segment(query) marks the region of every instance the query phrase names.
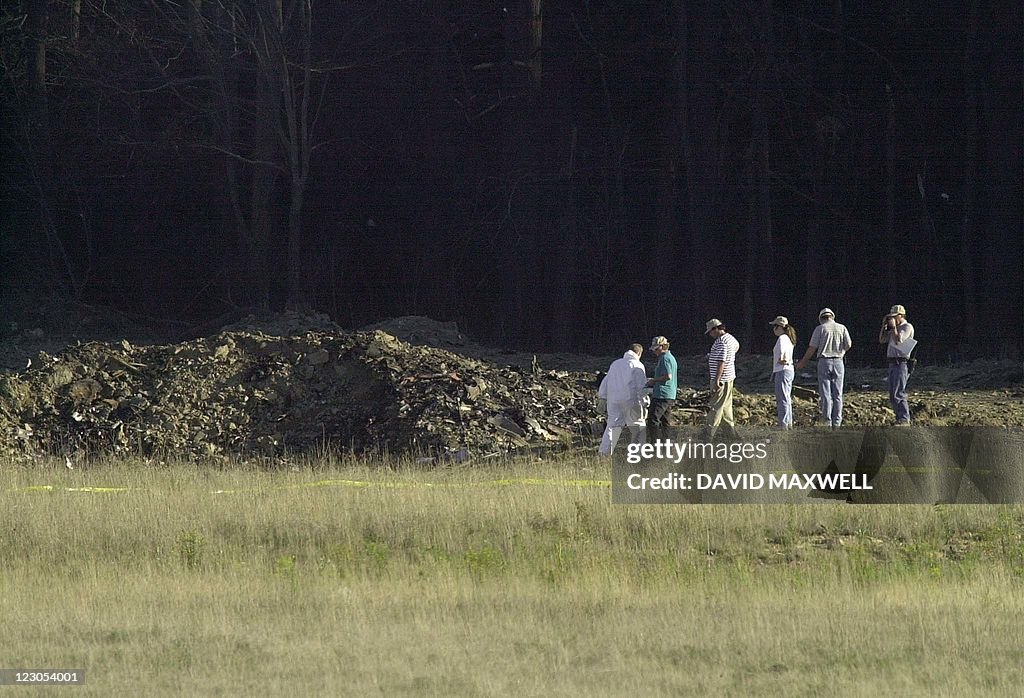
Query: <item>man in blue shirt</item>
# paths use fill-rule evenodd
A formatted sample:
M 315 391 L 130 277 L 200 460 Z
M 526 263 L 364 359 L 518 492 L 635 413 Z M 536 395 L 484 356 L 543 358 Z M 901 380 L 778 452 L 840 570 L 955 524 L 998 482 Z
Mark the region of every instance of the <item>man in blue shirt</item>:
M 652 341 L 650 348 L 652 352 L 658 359 L 653 378 L 648 381 L 648 386 L 653 388 L 651 396 L 651 404 L 648 415 L 648 432 L 652 440 L 667 437 L 667 428 L 672 426 L 671 410 L 677 396 L 678 377 L 676 360 L 669 349 L 670 345 L 668 340 L 663 336 L 657 336 Z

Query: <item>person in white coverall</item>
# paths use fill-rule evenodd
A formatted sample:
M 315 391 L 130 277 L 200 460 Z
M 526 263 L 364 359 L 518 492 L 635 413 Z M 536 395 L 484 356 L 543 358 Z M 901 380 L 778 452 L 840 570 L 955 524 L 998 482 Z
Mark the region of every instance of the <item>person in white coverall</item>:
M 599 455 L 612 455 L 624 426 L 629 428 L 633 443 L 643 443 L 646 438 L 646 418 L 644 400 L 649 399 L 646 394 L 647 377 L 645 368 L 640 360 L 643 349 L 641 344 L 632 344 L 622 357 L 612 363 L 598 390 L 598 397 L 607 403 L 607 424 L 599 449 Z

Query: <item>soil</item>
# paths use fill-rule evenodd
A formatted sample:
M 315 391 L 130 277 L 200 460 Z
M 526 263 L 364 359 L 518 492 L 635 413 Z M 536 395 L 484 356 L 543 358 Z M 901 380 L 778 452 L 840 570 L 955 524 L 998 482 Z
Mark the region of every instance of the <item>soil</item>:
M 20 461 L 53 452 L 72 459 L 113 452 L 163 454 L 200 459 L 329 451 L 414 453 L 427 460 L 461 460 L 525 449 L 591 447 L 603 425 L 594 400 L 598 376 L 615 357 L 510 353 L 478 345 L 460 333 L 456 325 L 416 316 L 396 318 L 356 331 L 343 330 L 323 315 L 287 313 L 242 319 L 207 337 L 177 343 L 130 340 L 124 324 L 93 321 L 83 333 L 81 324 L 67 320 L 71 333 L 31 327 L 8 327 L 0 343 L 0 456 Z M 1018 362 L 981 360 L 957 366 L 920 366 L 910 381 L 910 403 L 916 424 L 940 426 L 993 426 L 1024 429 L 1024 370 Z M 893 422 L 885 388 L 885 366 L 848 368 L 843 421 L 850 426 L 884 425 Z M 769 356 L 740 356 L 735 413 L 740 424 L 768 426 L 775 422 Z M 681 386 L 673 417 L 681 425 L 700 425 L 707 399 L 704 356 L 679 357 Z M 813 373 L 800 373 L 793 401 L 796 426 L 813 425 L 817 412 Z M 105 332 L 118 338 L 112 341 L 83 341 Z

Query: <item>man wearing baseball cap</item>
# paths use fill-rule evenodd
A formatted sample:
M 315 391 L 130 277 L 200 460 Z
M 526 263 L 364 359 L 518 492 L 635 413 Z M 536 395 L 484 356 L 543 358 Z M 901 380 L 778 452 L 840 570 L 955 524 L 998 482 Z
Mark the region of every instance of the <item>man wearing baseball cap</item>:
M 888 378 L 890 403 L 894 412 L 897 425 L 910 425 L 910 412 L 906 389 L 909 376 L 908 362 L 910 355 L 917 343 L 914 337 L 914 327 L 905 319 L 906 311 L 903 305 L 897 304 L 892 306 L 889 313 L 884 317 L 878 340 L 882 344 L 888 343 L 887 352 L 887 359 L 889 366 Z
M 715 340 L 708 355 L 710 386 L 709 408 L 702 437 L 708 442 L 713 438 L 720 424 L 725 423 L 728 437 L 737 437 L 733 412 L 733 387 L 736 376 L 735 358 L 740 346 L 737 340 L 727 330 L 724 324 L 719 319 L 711 319 L 706 324 L 706 334 Z
M 845 353 L 852 347 L 852 340 L 846 326 L 836 322 L 834 312 L 826 307 L 819 312 L 819 324 L 812 333 L 807 351 L 795 367 L 800 371 L 812 357 L 817 356 L 817 377 L 822 423 L 830 425 L 834 430 L 842 424 L 843 392 L 845 371 L 844 360 Z
M 666 429 L 672 426 L 671 415 L 671 410 L 677 396 L 677 362 L 670 350 L 669 340 L 663 336 L 657 336 L 652 339 L 650 347 L 651 351 L 658 359 L 653 376 L 647 383 L 653 388 L 647 424 L 649 439 L 654 440 L 667 436 Z

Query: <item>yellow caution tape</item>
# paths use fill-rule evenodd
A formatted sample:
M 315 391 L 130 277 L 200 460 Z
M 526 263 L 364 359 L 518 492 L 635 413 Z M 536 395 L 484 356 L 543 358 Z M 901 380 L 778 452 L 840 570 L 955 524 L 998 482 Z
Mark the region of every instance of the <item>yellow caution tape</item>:
M 495 487 L 521 485 L 530 486 L 593 487 L 608 487 L 612 484 L 610 480 L 576 479 L 553 480 L 534 478 L 514 478 L 465 483 L 392 482 L 378 482 L 343 479 L 331 479 L 277 486 L 272 489 L 286 490 L 315 487 L 335 486 L 361 488 L 467 488 L 485 486 Z M 102 487 L 90 486 L 57 488 L 52 485 L 32 485 L 12 489 L 12 491 L 21 492 L 56 491 L 109 493 L 130 491 L 129 487 Z M 250 490 L 215 490 L 211 494 L 233 494 Z
M 110 492 L 126 492 L 130 489 L 126 487 L 96 487 L 92 486 L 74 487 L 57 488 L 51 485 L 34 485 L 17 488 L 13 488 L 13 491 L 23 492 L 44 491 L 88 492 L 99 492 L 103 493 Z
M 394 488 L 463 488 L 485 486 L 510 486 L 514 485 L 545 486 L 604 487 L 610 487 L 612 483 L 608 480 L 592 480 L 582 479 L 560 480 L 552 480 L 533 478 L 518 478 L 514 479 L 502 479 L 465 483 L 392 482 L 378 482 L 351 480 L 327 480 L 283 486 L 283 488 L 290 489 L 309 487 L 334 486 L 333 485 L 366 488 L 371 487 Z

